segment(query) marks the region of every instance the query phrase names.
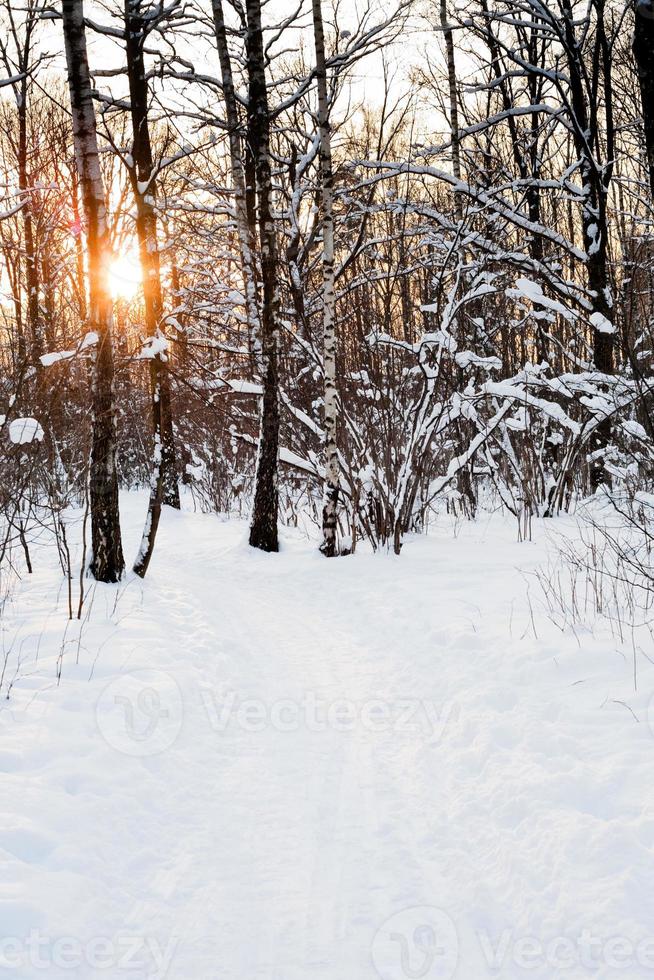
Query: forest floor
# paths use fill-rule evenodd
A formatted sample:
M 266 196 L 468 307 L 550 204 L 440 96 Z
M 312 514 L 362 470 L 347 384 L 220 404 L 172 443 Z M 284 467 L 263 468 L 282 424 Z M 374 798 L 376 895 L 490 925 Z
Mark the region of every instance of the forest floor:
M 34 574 L 17 583 L 1 623 L 6 667 L 0 714 L 0 933 L 0 976 L 180 980 L 450 980 L 654 977 L 654 739 L 648 717 L 654 670 L 640 653 L 636 692 L 631 657 L 603 626 L 560 630 L 542 611 L 534 572 L 555 548 L 553 533 L 536 522 L 532 542 L 517 543 L 515 523 L 495 517 L 407 540 L 401 556 L 365 554 L 327 562 L 301 531 L 284 531 L 282 553 L 268 556 L 247 548 L 245 524 L 197 514 L 165 512 L 149 577 L 89 591 L 81 623 L 66 623 L 66 593 L 51 544 L 36 549 Z M 134 555 L 146 504 L 142 494 L 123 498 L 126 552 Z M 549 526 L 572 535 L 570 519 Z

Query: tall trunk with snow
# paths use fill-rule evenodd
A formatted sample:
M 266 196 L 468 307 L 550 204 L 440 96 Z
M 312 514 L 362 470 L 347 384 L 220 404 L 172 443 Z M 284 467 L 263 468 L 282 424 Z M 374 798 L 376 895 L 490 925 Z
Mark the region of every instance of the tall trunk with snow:
M 457 180 L 461 180 L 460 145 L 460 136 L 458 116 L 458 99 L 453 30 L 448 18 L 447 0 L 440 0 L 440 22 L 445 41 L 449 99 L 449 116 L 451 139 L 451 156 L 453 175 Z M 460 197 L 456 196 L 457 216 L 461 218 L 461 206 Z
M 114 365 L 112 339 L 112 300 L 108 282 L 108 272 L 110 253 L 103 182 L 101 174 L 84 24 L 83 0 L 62 0 L 62 10 L 75 155 L 86 225 L 89 283 L 89 328 L 97 333 L 93 389 L 93 430 L 90 481 L 90 504 L 92 531 L 91 573 L 98 581 L 115 582 L 122 577 L 124 566 L 119 517 L 118 484 L 116 465 L 116 430 L 114 396 Z
M 151 560 L 163 502 L 179 508 L 180 504 L 175 467 L 175 457 L 170 408 L 170 393 L 165 336 L 162 328 L 163 304 L 155 206 L 156 192 L 148 118 L 148 88 L 145 73 L 143 46 L 145 39 L 145 25 L 140 9 L 142 0 L 125 0 L 125 30 L 127 65 L 133 135 L 133 164 L 130 171 L 136 205 L 136 226 L 142 275 L 146 332 L 152 346 L 149 360 L 154 448 L 150 481 L 150 494 L 144 532 L 134 567 L 136 574 L 144 576 Z
M 540 126 L 539 112 L 535 110 L 531 113 L 530 143 L 527 149 L 523 149 L 523 143 L 513 111 L 513 95 L 510 85 L 510 76 L 504 69 L 502 63 L 502 50 L 499 40 L 494 31 L 487 0 L 480 0 L 484 16 L 484 36 L 490 52 L 490 64 L 503 109 L 506 115 L 513 158 L 520 178 L 524 185 L 529 218 L 535 227 L 541 224 L 541 192 L 539 184 L 541 176 L 542 160 L 538 138 Z M 528 70 L 526 79 L 531 105 L 535 106 L 539 103 L 543 81 L 542 58 L 545 48 L 538 29 L 535 25 L 529 32 L 529 65 L 537 70 Z M 540 362 L 548 360 L 548 340 L 540 318 L 536 321 L 536 356 Z M 528 247 L 530 255 L 540 265 L 543 258 L 543 243 L 540 235 L 534 234 L 529 237 Z M 534 303 L 534 310 L 542 310 L 541 304 Z
M 37 0 L 28 0 L 23 4 L 15 5 L 12 0 L 4 0 L 3 6 L 8 18 L 2 24 L 7 33 L 1 46 L 2 60 L 8 72 L 16 104 L 18 131 L 16 154 L 18 188 L 22 202 L 23 248 L 25 267 L 25 285 L 27 296 L 27 325 L 29 333 L 29 352 L 33 363 L 40 367 L 38 358 L 44 351 L 43 324 L 39 302 L 40 282 L 38 263 L 39 259 L 34 217 L 34 184 L 38 177 L 31 172 L 28 128 L 30 99 L 38 56 L 35 51 L 34 35 L 41 11 Z M 19 338 L 19 358 L 22 362 L 28 353 L 27 339 L 20 333 Z M 13 44 L 14 52 L 13 60 L 9 54 L 9 47 Z
M 654 4 L 653 0 L 636 0 L 633 50 L 637 65 L 640 85 L 643 119 L 651 193 L 654 199 Z
M 582 226 L 584 246 L 588 258 L 586 263 L 589 288 L 593 303 L 592 323 L 594 364 L 598 372 L 612 375 L 614 368 L 614 323 L 613 300 L 609 276 L 608 253 L 608 196 L 614 161 L 614 133 L 612 112 L 611 53 L 604 27 L 604 0 L 597 0 L 594 47 L 594 86 L 599 89 L 601 77 L 605 117 L 606 162 L 602 166 L 601 157 L 597 100 L 586 96 L 584 87 L 587 75 L 580 44 L 575 31 L 575 14 L 568 0 L 562 0 L 563 22 L 570 89 L 570 102 L 574 116 L 573 137 L 580 164 L 580 174 L 584 197 L 582 209 Z M 611 437 L 611 424 L 608 418 L 598 425 L 590 441 L 591 458 L 590 471 L 591 486 L 595 490 L 608 478 L 601 459 Z
M 235 217 L 241 260 L 245 299 L 249 349 L 253 367 L 259 373 L 262 368 L 262 353 L 255 253 L 255 229 L 249 219 L 246 192 L 246 169 L 243 155 L 238 106 L 228 45 L 222 0 L 212 0 L 214 27 L 222 77 L 222 87 L 226 113 L 231 167 L 235 201 Z
M 268 107 L 260 0 L 247 0 L 247 65 L 249 89 L 248 108 L 248 137 L 255 167 L 261 257 L 262 299 L 261 333 L 262 351 L 262 385 L 263 389 L 254 499 L 249 538 L 250 545 L 270 552 L 278 550 L 278 489 L 279 411 L 278 356 L 279 326 L 278 262 L 272 206 L 272 179 L 270 159 L 270 119 Z
M 28 172 L 27 123 L 28 106 L 27 97 L 27 77 L 22 81 L 18 104 L 19 142 L 18 153 L 18 181 L 19 189 L 24 196 L 22 212 L 24 233 L 28 322 L 30 333 L 32 359 L 38 364 L 38 358 L 44 351 L 39 300 L 39 278 L 34 229 L 31 178 Z
M 146 326 L 149 337 L 155 337 L 165 347 L 165 334 L 163 322 L 163 304 L 157 226 L 156 201 L 157 190 L 152 153 L 148 114 L 148 88 L 145 71 L 143 48 L 146 36 L 144 19 L 141 13 L 142 0 L 125 0 L 126 53 L 133 135 L 133 166 L 131 172 L 136 208 L 136 226 L 142 272 Z M 161 466 L 163 485 L 163 503 L 178 509 L 180 505 L 171 409 L 170 380 L 167 366 L 171 357 L 169 352 L 157 354 L 153 361 L 153 372 L 158 373 L 158 386 L 160 393 L 160 408 L 156 407 L 153 399 L 153 420 L 156 433 L 158 415 L 161 429 Z
M 451 141 L 451 161 L 453 175 L 457 181 L 461 180 L 460 139 L 457 82 L 453 28 L 448 19 L 447 0 L 440 0 L 440 25 L 444 35 L 448 81 L 450 137 Z M 462 467 L 457 477 L 458 488 L 468 505 L 471 517 L 475 515 L 477 503 L 472 474 L 472 460 L 469 466 Z M 472 429 L 470 423 L 463 419 L 458 426 L 459 437 L 463 446 L 469 443 L 472 438 Z M 456 217 L 459 222 L 463 221 L 462 200 L 460 194 L 455 194 L 454 199 Z M 461 338 L 462 346 L 467 347 L 471 345 L 471 339 L 463 325 L 468 319 L 462 317 Z M 459 376 L 460 382 L 463 388 L 463 372 L 460 368 Z
M 337 432 L 338 398 L 336 382 L 335 280 L 334 267 L 333 174 L 324 33 L 321 4 L 321 0 L 312 0 L 313 19 L 316 59 L 316 74 L 318 94 L 318 117 L 320 140 L 320 166 L 322 209 L 323 253 L 323 362 L 324 384 L 325 477 L 322 522 L 323 538 L 321 550 L 326 557 L 333 557 L 337 552 L 337 512 L 340 484 Z

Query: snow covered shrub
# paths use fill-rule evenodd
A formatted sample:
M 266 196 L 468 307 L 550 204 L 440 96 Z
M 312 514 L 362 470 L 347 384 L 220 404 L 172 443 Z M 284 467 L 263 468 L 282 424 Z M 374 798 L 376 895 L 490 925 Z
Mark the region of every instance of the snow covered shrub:
M 592 630 L 603 623 L 618 643 L 628 645 L 634 659 L 634 674 L 636 680 L 637 654 L 645 655 L 654 638 L 654 493 L 639 489 L 636 483 L 627 482 L 620 489 L 606 490 L 580 508 L 573 534 L 565 532 L 558 537 L 558 559 L 536 574 L 549 617 L 562 629 L 574 629 L 580 625 Z

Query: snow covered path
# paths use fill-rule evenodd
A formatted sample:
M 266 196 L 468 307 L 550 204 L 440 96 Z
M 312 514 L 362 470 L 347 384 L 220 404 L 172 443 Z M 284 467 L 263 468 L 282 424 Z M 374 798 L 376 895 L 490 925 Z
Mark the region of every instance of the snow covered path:
M 638 695 L 630 686 L 631 666 L 605 636 L 561 634 L 541 616 L 534 631 L 524 575 L 544 558 L 545 544 L 516 544 L 514 526 L 496 522 L 409 542 L 401 558 L 364 555 L 327 563 L 300 534 L 286 535 L 284 552 L 270 557 L 243 547 L 244 526 L 198 515 L 167 513 L 149 580 L 95 591 L 87 623 L 63 638 L 63 595 L 52 609 L 52 569 L 39 570 L 19 591 L 3 631 L 5 647 L 22 658 L 20 674 L 0 712 L 0 770 L 4 789 L 0 825 L 0 976 L 191 980 L 401 980 L 654 977 L 654 820 L 651 770 L 654 742 L 646 714 L 654 679 L 642 669 Z M 137 542 L 142 500 L 127 500 L 128 546 Z

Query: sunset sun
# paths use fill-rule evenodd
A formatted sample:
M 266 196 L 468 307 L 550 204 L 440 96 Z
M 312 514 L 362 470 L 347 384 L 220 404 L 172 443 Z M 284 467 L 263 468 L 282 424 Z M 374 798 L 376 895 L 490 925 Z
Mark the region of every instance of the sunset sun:
M 132 299 L 138 291 L 141 285 L 141 271 L 138 257 L 127 254 L 117 256 L 112 260 L 109 270 L 109 284 L 112 296 L 116 299 Z

